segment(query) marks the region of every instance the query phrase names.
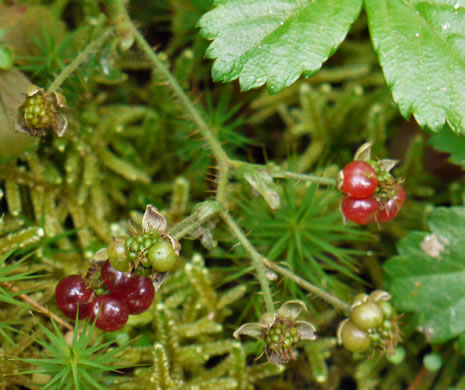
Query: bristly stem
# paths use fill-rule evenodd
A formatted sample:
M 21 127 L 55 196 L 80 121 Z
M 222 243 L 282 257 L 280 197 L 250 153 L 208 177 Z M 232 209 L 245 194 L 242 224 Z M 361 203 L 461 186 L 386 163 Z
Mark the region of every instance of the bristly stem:
M 298 285 L 311 293 L 312 293 L 330 304 L 335 308 L 347 315 L 350 315 L 351 308 L 348 304 L 338 298 L 318 287 L 301 278 L 289 270 L 272 262 L 265 258 L 261 258 L 265 266 L 287 278 L 293 281 Z
M 245 250 L 250 256 L 257 275 L 257 278 L 263 292 L 265 304 L 267 312 L 273 313 L 275 311 L 271 292 L 262 261 L 262 256 L 259 254 L 233 219 L 227 212 L 221 210 L 220 215 L 232 233 L 238 240 Z
M 53 92 L 58 90 L 62 84 L 82 63 L 86 61 L 89 56 L 101 46 L 112 33 L 114 29 L 106 29 L 103 33 L 99 35 L 96 39 L 89 43 L 85 49 L 79 53 L 77 57 L 68 65 L 64 68 L 62 72 L 58 75 L 49 87 L 47 92 Z
M 175 94 L 179 99 L 197 126 L 201 134 L 208 144 L 218 163 L 220 169 L 224 166 L 229 164 L 229 158 L 223 149 L 220 143 L 202 116 L 189 97 L 173 76 L 169 70 L 150 46 L 143 36 L 131 21 L 131 27 L 133 31 L 136 41 L 140 48 L 152 63 L 157 71 L 161 74 Z
M 332 178 L 327 178 L 313 175 L 303 174 L 287 171 L 277 171 L 275 172 L 271 172 L 271 176 L 275 178 L 281 178 L 292 179 L 323 185 L 332 186 L 336 186 L 336 180 Z

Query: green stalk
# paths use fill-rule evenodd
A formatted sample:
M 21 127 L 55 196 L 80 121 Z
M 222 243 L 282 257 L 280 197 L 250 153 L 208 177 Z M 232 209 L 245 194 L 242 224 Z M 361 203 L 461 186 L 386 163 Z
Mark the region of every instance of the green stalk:
M 322 289 L 310 283 L 296 275 L 291 271 L 274 263 L 270 261 L 265 258 L 261 258 L 265 266 L 287 278 L 293 281 L 298 285 L 317 296 L 321 299 L 327 302 L 347 315 L 350 314 L 351 309 L 350 305 L 342 301 L 338 298 L 328 293 Z
M 86 61 L 88 57 L 100 47 L 101 47 L 108 37 L 112 34 L 113 30 L 108 28 L 103 34 L 99 35 L 96 39 L 89 43 L 87 47 L 82 51 L 78 55 L 70 64 L 66 66 L 63 70 L 56 78 L 48 88 L 47 92 L 52 92 L 57 91 L 62 84 L 82 63 Z
M 223 149 L 220 143 L 206 122 L 189 97 L 173 76 L 169 70 L 159 58 L 133 23 L 130 20 L 130 25 L 134 34 L 135 39 L 140 48 L 152 63 L 157 71 L 161 74 L 175 94 L 179 99 L 184 107 L 198 127 L 201 134 L 208 144 L 218 163 L 220 170 L 224 167 L 228 166 L 230 161 L 229 158 Z
M 263 257 L 259 254 L 233 219 L 226 211 L 221 211 L 220 215 L 230 230 L 233 235 L 237 238 L 240 243 L 249 254 L 256 272 L 258 280 L 261 286 L 263 293 L 267 312 L 272 313 L 275 311 L 271 292 L 267 278 L 265 274 L 265 270 L 263 266 Z
M 336 179 L 330 178 L 326 178 L 313 175 L 304 174 L 287 171 L 278 171 L 276 172 L 272 172 L 271 175 L 276 178 L 281 178 L 292 179 L 323 185 L 332 186 L 336 186 Z

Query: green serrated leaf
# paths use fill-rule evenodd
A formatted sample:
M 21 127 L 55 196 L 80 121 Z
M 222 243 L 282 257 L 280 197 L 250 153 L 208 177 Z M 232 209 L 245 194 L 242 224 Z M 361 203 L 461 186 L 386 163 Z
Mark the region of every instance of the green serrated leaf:
M 370 33 L 388 84 L 403 116 L 409 117 L 412 113 L 419 124 L 438 131 L 447 123 L 456 133 L 465 133 L 465 7 L 464 0 L 423 0 L 364 0 L 369 22 Z
M 214 39 L 207 52 L 207 57 L 216 59 L 213 66 L 212 73 L 214 80 L 231 81 L 239 78 L 242 90 L 247 90 L 267 84 L 269 91 L 275 93 L 295 82 L 304 71 L 308 75 L 316 72 L 344 39 L 351 25 L 358 15 L 362 4 L 362 0 L 316 0 L 312 1 L 294 0 L 217 0 L 215 3 L 218 7 L 204 15 L 199 22 L 203 35 L 208 39 Z
M 418 313 L 418 327 L 432 343 L 442 343 L 456 336 L 465 331 L 465 264 L 462 259 L 465 248 L 465 207 L 436 208 L 428 218 L 428 223 L 431 233 L 412 231 L 398 243 L 397 248 L 399 255 L 389 260 L 385 265 L 389 290 L 393 297 L 393 301 L 397 308 L 402 311 Z
M 445 128 L 439 133 L 435 134 L 429 139 L 428 143 L 434 148 L 440 151 L 446 152 L 450 154 L 449 160 L 453 163 L 465 167 L 465 136 L 459 135 L 452 132 L 449 128 Z

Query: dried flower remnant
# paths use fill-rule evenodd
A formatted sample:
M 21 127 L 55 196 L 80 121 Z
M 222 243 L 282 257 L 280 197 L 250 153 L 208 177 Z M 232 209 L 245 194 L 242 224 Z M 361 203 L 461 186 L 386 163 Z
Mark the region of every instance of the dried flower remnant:
M 61 93 L 55 92 L 46 93 L 42 88 L 32 85 L 28 89 L 25 95 L 27 100 L 19 107 L 16 116 L 16 120 L 15 127 L 16 131 L 30 135 L 40 137 L 45 135 L 49 130 L 53 130 L 59 137 L 63 136 L 67 128 L 67 120 L 65 116 L 58 111 L 66 106 L 66 99 Z
M 299 342 L 303 340 L 315 340 L 316 338 L 314 325 L 305 321 L 298 321 L 297 319 L 301 312 L 306 309 L 305 304 L 297 300 L 292 300 L 283 304 L 276 313 L 265 313 L 261 318 L 259 323 L 247 323 L 238 328 L 234 333 L 234 337 L 238 339 L 240 335 L 246 335 L 257 339 L 261 339 L 265 341 L 265 353 L 269 361 L 276 364 L 284 364 L 297 358 L 296 347 Z

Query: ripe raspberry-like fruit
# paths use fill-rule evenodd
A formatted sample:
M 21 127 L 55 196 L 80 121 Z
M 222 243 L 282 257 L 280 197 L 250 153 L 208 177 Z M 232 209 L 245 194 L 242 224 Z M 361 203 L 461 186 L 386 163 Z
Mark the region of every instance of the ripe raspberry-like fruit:
M 341 207 L 344 217 L 351 221 L 361 225 L 365 225 L 374 222 L 376 214 L 379 208 L 378 202 L 376 200 L 373 196 L 364 199 L 360 199 L 352 197 L 347 196 L 342 200 Z
M 376 173 L 372 166 L 366 162 L 362 161 L 352 161 L 344 167 L 340 174 L 339 181 L 339 189 L 346 194 L 352 197 L 359 198 L 366 198 L 374 194 L 378 185 L 378 178 Z
M 393 197 L 385 202 L 379 206 L 379 210 L 376 215 L 376 220 L 380 223 L 384 223 L 389 221 L 395 218 L 405 202 L 406 196 L 405 190 L 403 188 L 400 184 L 397 184 L 395 188 L 395 193 Z
M 61 311 L 68 317 L 75 320 L 78 309 L 79 307 L 79 319 L 84 319 L 90 316 L 90 304 L 94 294 L 94 290 L 88 287 L 85 279 L 79 275 L 69 275 L 61 280 L 57 285 L 55 294 L 56 298 L 56 302 Z
M 127 305 L 124 300 L 115 296 L 108 294 L 97 297 L 93 300 L 91 306 L 91 319 L 96 321 L 96 327 L 102 330 L 109 332 L 115 331 L 123 327 L 127 322 L 129 314 L 129 310 Z

